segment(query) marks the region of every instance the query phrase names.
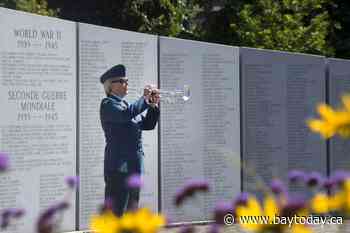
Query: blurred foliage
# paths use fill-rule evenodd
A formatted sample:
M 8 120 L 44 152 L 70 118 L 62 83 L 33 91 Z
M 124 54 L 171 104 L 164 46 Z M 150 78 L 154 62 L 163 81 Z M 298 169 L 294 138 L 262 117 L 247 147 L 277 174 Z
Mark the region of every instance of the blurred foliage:
M 3 7 L 29 12 L 46 16 L 57 16 L 59 10 L 57 9 L 50 9 L 48 6 L 48 2 L 45 0 L 0 0 L 0 6 Z
M 193 0 L 105 0 L 77 0 L 73 1 L 65 0 L 48 0 L 50 6 L 54 9 L 60 8 L 59 17 L 70 20 L 128 30 L 155 34 L 167 36 L 175 36 L 183 38 L 195 38 L 192 36 L 198 34 L 195 22 L 195 18 L 201 10 L 200 5 Z
M 160 35 L 171 36 L 182 36 L 186 37 L 186 35 L 190 37 L 196 34 L 197 29 L 195 24 L 191 24 L 195 19 L 196 16 L 201 10 L 199 5 L 190 0 L 188 1 L 185 0 L 181 1 L 159 0 L 161 1 L 132 1 L 130 9 L 133 14 L 138 17 L 143 19 L 143 23 L 138 27 L 138 31 L 152 33 Z M 148 9 L 152 9 L 156 14 L 151 15 L 141 11 L 148 5 Z
M 0 0 L 0 6 L 46 15 L 55 16 L 69 20 L 146 33 L 232 45 L 317 54 L 346 58 L 350 58 L 350 20 L 350 2 L 343 0 L 216 0 L 129 0 L 47 0 Z
M 337 24 L 332 24 L 329 14 L 325 5 L 330 1 L 322 0 L 258 0 L 252 4 L 245 4 L 239 12 L 238 15 L 239 20 L 231 23 L 231 29 L 238 33 L 238 37 L 240 40 L 240 44 L 251 47 L 289 51 L 296 52 L 302 52 L 326 55 L 334 55 L 334 49 L 330 44 L 328 40 L 329 34 Z

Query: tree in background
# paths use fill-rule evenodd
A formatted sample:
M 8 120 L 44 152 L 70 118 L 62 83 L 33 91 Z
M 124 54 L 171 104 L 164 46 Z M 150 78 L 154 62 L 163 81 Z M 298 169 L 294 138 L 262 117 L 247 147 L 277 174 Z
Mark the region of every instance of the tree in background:
M 259 48 L 333 56 L 335 52 L 335 48 L 331 43 L 331 39 L 336 29 L 341 27 L 330 16 L 329 12 L 333 9 L 332 0 L 238 0 L 234 1 L 226 0 L 211 1 L 207 0 L 161 0 L 158 5 L 160 14 L 152 18 L 153 14 L 144 14 L 141 7 L 135 9 L 136 14 L 143 15 L 150 21 L 146 25 L 148 30 L 140 30 L 163 35 L 174 36 L 182 38 L 189 38 L 211 42 L 240 46 L 254 47 Z M 139 7 L 146 3 L 149 4 L 152 1 L 135 1 L 140 3 Z M 138 29 L 146 29 L 143 26 Z
M 60 8 L 59 17 L 70 20 L 87 23 L 134 31 L 150 33 L 168 36 L 177 36 L 181 35 L 184 37 L 191 38 L 197 28 L 188 26 L 193 20 L 200 9 L 199 5 L 192 0 L 73 0 L 48 0 L 50 7 L 55 9 Z
M 329 39 L 330 33 L 336 25 L 333 23 L 327 10 L 325 4 L 331 2 L 324 0 L 258 0 L 253 3 L 243 5 L 238 14 L 238 20 L 231 22 L 230 28 L 233 32 L 238 34 L 239 44 L 244 46 L 287 51 L 327 55 L 334 56 L 334 49 L 330 43 Z
M 138 31 L 157 34 L 167 36 L 174 36 L 184 38 L 196 38 L 195 36 L 198 32 L 195 22 L 197 16 L 201 10 L 200 5 L 190 0 L 181 0 L 173 1 L 169 0 L 149 1 L 139 1 L 131 1 L 131 11 L 135 16 L 143 19 L 143 23 L 139 25 Z M 143 9 L 148 9 L 148 12 L 144 12 Z
M 0 6 L 12 9 L 20 10 L 32 13 L 48 16 L 57 16 L 58 10 L 50 9 L 46 0 L 0 0 Z

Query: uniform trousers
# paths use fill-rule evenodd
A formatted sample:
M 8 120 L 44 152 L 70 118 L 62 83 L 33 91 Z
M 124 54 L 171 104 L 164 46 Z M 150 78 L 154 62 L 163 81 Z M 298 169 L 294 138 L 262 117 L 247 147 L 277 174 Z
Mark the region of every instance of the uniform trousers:
M 128 210 L 134 209 L 138 207 L 139 200 L 140 196 L 140 188 L 129 188 L 127 184 L 127 180 L 130 175 L 129 173 L 119 172 L 110 175 L 109 174 L 104 176 L 105 182 L 105 200 L 111 201 L 112 206 L 112 210 L 115 215 L 120 217 Z

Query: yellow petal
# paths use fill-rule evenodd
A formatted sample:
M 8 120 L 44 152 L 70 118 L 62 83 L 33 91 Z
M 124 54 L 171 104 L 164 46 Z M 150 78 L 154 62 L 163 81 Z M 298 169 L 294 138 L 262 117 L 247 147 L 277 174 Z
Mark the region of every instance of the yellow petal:
M 320 133 L 322 137 L 327 138 L 329 138 L 335 135 L 336 131 L 334 126 L 331 124 L 325 121 L 313 119 L 306 122 L 311 131 L 318 133 Z
M 328 197 L 327 195 L 323 193 L 318 193 L 320 194 L 316 194 L 311 200 L 311 203 L 310 203 L 312 211 L 319 214 L 325 213 L 329 212 L 329 208 L 328 201 L 329 203 Z
M 264 208 L 265 216 L 267 216 L 269 217 L 269 221 L 272 222 L 275 215 L 276 217 L 278 214 L 279 213 L 277 204 L 275 200 L 272 196 L 267 196 L 264 203 Z
M 318 111 L 321 117 L 325 120 L 329 122 L 332 122 L 335 118 L 335 112 L 329 105 L 325 104 L 319 104 L 318 107 Z
M 130 212 L 125 212 L 127 213 L 123 214 L 120 220 L 120 224 L 122 229 L 124 230 L 122 231 L 131 231 L 136 228 L 134 218 L 134 213 Z
M 252 197 L 248 199 L 247 203 L 247 207 L 249 210 L 251 216 L 259 216 L 263 214 L 261 206 L 257 199 L 254 197 Z
M 255 197 L 250 197 L 247 202 L 247 203 L 246 207 L 241 205 L 236 208 L 236 214 L 238 219 L 239 219 L 243 218 L 247 220 L 246 222 L 240 221 L 239 222 L 241 227 L 246 230 L 251 231 L 257 231 L 263 228 L 264 224 L 254 223 L 253 221 L 249 222 L 248 219 L 250 217 L 262 216 L 262 209 L 258 201 Z
M 342 111 L 344 110 L 336 112 L 335 116 L 336 118 L 335 117 L 335 122 L 337 126 L 345 126 L 350 124 L 350 112 L 348 111 Z
M 101 215 L 97 215 L 92 217 L 90 221 L 90 229 L 98 233 L 117 233 L 119 230 L 119 221 L 117 217 L 110 211 L 107 212 Z
M 159 228 L 163 227 L 165 224 L 165 217 L 161 215 L 153 214 L 150 210 L 146 208 L 142 208 L 137 211 L 134 215 L 134 229 L 139 233 L 155 233 L 159 231 Z

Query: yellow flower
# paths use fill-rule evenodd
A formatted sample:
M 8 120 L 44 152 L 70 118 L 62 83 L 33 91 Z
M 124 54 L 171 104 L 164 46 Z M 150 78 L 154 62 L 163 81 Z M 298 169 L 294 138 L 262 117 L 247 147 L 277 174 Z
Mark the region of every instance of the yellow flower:
M 90 224 L 90 229 L 95 232 L 100 233 L 115 233 L 119 232 L 120 228 L 120 226 L 119 219 L 110 211 L 106 211 L 106 212 L 100 215 L 93 216 L 91 219 Z
M 333 194 L 329 195 L 322 193 L 317 194 L 311 199 L 310 203 L 310 207 L 313 212 L 320 214 L 335 211 L 339 212 L 345 215 L 349 215 L 350 213 L 350 179 L 346 179 L 348 180 L 345 180 L 340 189 L 340 190 Z
M 121 216 L 120 220 L 120 224 L 122 229 L 128 231 L 132 231 L 136 228 L 135 224 L 134 213 L 132 212 L 127 212 Z
M 326 104 L 319 104 L 318 107 L 318 111 L 320 115 L 325 121 L 332 122 L 336 120 L 336 113 L 331 107 Z
M 329 212 L 329 198 L 327 194 L 321 193 L 319 193 L 315 195 L 310 201 L 311 210 L 315 213 L 320 214 Z
M 166 222 L 164 216 L 160 215 L 154 214 L 149 210 L 144 208 L 133 211 L 127 212 L 119 218 L 114 215 L 110 210 L 98 216 L 94 216 L 91 220 L 90 229 L 98 233 L 120 233 L 124 232 L 145 233 L 154 233 L 158 232 L 159 228 L 163 227 Z
M 236 207 L 236 216 L 238 220 L 244 219 L 248 220 L 249 216 L 254 217 L 256 221 L 247 222 L 240 221 L 240 226 L 245 230 L 257 233 L 273 232 L 284 233 L 282 232 L 295 233 L 312 233 L 311 229 L 307 225 L 303 224 L 292 224 L 290 229 L 288 222 L 284 221 L 275 219 L 277 215 L 277 217 L 284 217 L 279 215 L 281 211 L 279 207 L 278 203 L 274 197 L 269 195 L 265 198 L 263 206 L 261 206 L 257 199 L 253 197 L 249 198 L 246 205 L 240 205 Z M 297 216 L 308 216 L 306 209 L 300 209 L 297 214 Z
M 153 233 L 157 232 L 160 228 L 164 226 L 166 222 L 165 217 L 161 215 L 152 214 L 152 212 L 146 208 L 142 208 L 136 212 L 134 221 L 139 233 Z
M 335 128 L 331 125 L 327 124 L 327 122 L 320 120 L 312 119 L 307 122 L 308 126 L 313 132 L 320 133 L 322 137 L 327 138 L 329 138 L 335 135 Z
M 273 220 L 273 219 L 279 212 L 279 210 L 276 202 L 274 198 L 270 196 L 269 196 L 265 199 L 264 206 L 264 214 L 269 217 L 269 224 L 271 224 Z
M 345 180 L 340 189 L 340 190 L 333 194 L 328 197 L 328 205 L 329 211 L 335 211 L 345 215 L 350 215 L 350 179 L 346 179 L 348 180 Z
M 344 107 L 337 110 L 333 109 L 326 104 L 320 104 L 318 107 L 318 112 L 322 119 L 312 119 L 307 121 L 307 124 L 312 131 L 321 134 L 324 138 L 328 138 L 332 137 L 336 134 L 338 134 L 342 137 L 350 137 L 350 96 L 343 96 L 343 101 Z
M 267 196 L 264 202 L 263 208 L 261 207 L 259 201 L 254 197 L 250 197 L 248 200 L 246 205 L 241 205 L 237 206 L 236 210 L 236 214 L 238 219 L 246 219 L 250 217 L 257 218 L 249 223 L 249 218 L 247 222 L 240 221 L 241 227 L 247 230 L 257 232 L 263 232 L 267 228 L 271 227 L 272 222 L 275 215 L 278 215 L 279 212 L 277 204 L 274 198 L 270 196 Z M 264 223 L 264 219 L 269 221 Z

